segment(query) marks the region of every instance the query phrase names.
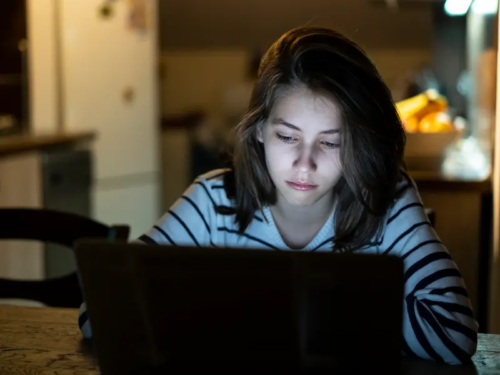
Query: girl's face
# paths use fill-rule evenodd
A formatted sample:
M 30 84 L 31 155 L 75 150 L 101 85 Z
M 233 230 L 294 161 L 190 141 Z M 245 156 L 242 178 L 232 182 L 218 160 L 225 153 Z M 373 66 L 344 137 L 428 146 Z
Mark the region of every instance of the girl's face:
M 267 121 L 258 128 L 257 139 L 264 144 L 266 162 L 271 178 L 277 188 L 278 196 L 278 203 L 284 199 L 288 204 L 296 206 L 309 206 L 317 204 L 332 204 L 333 198 L 332 190 L 341 177 L 341 171 L 339 158 L 340 134 L 342 127 L 342 118 L 339 106 L 328 98 L 316 94 L 305 88 L 296 88 L 289 91 L 276 100 Z

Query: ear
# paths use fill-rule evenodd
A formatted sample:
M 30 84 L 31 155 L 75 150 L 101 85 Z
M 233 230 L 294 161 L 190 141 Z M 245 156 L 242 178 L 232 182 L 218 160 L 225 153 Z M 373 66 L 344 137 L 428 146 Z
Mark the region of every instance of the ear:
M 263 134 L 263 128 L 264 124 L 262 122 L 258 124 L 256 130 L 256 136 L 258 141 L 262 143 L 264 143 Z

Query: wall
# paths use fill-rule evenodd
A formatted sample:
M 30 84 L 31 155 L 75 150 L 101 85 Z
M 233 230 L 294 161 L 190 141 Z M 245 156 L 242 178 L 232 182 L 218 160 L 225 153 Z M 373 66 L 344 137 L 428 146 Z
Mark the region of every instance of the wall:
M 196 0 L 161 0 L 159 4 L 160 27 L 159 32 L 162 54 L 161 60 L 163 72 L 162 93 L 162 111 L 164 115 L 181 112 L 197 107 L 210 113 L 217 112 L 222 90 L 226 87 L 237 84 L 243 79 L 248 59 L 256 52 L 262 52 L 280 35 L 291 28 L 307 24 L 320 25 L 334 28 L 351 37 L 365 48 L 375 61 L 388 84 L 393 87 L 408 71 L 432 62 L 433 7 L 430 2 L 401 6 L 399 11 L 390 11 L 381 1 L 363 0 L 274 0 L 241 0 L 237 1 L 217 0 L 204 1 Z
M 29 57 L 29 93 L 31 126 L 31 130 L 35 133 L 48 133 L 58 130 L 59 124 L 58 113 L 58 87 L 59 83 L 57 73 L 58 69 L 57 54 L 57 37 L 56 28 L 57 10 L 54 0 L 27 0 L 27 6 L 28 37 L 29 43 L 28 49 Z
M 489 333 L 500 334 L 500 152 L 494 152 L 494 167 L 492 179 L 493 181 L 493 235 L 492 252 L 490 262 L 489 297 L 488 316 L 488 325 Z M 496 111 L 495 116 L 494 149 L 500 150 L 500 111 Z M 500 73 L 496 78 L 496 108 L 500 108 Z M 500 47 L 500 43 L 497 37 L 495 43 L 497 51 Z M 500 59 L 497 59 L 497 71 L 500 71 Z M 497 36 L 500 32 L 500 23 L 497 23 Z
M 332 27 L 352 37 L 367 48 L 393 49 L 404 48 L 429 48 L 432 36 L 432 19 L 431 2 L 423 1 L 418 4 L 402 6 L 399 12 L 393 12 L 381 5 L 377 5 L 371 0 L 242 0 L 234 1 L 222 0 L 160 0 L 160 37 L 163 50 L 176 49 L 212 49 L 239 48 L 262 49 L 288 29 L 310 23 Z
M 220 110 L 222 91 L 241 82 L 244 78 L 247 67 L 247 63 L 253 51 L 241 48 L 227 49 L 217 49 L 172 50 L 163 51 L 161 56 L 162 74 L 161 91 L 163 115 L 177 114 L 197 107 L 211 114 L 217 114 Z M 408 72 L 425 64 L 430 64 L 432 60 L 432 52 L 430 48 L 379 49 L 373 48 L 367 51 L 378 67 L 387 84 L 395 89 L 399 80 Z
M 162 104 L 162 111 L 164 115 L 180 113 L 195 108 L 199 108 L 210 113 L 217 111 L 222 91 L 227 87 L 242 81 L 245 73 L 247 61 L 250 55 L 248 51 L 241 49 L 232 49 L 220 50 L 216 49 L 206 50 L 173 50 L 163 51 L 161 56 L 162 76 L 161 90 Z

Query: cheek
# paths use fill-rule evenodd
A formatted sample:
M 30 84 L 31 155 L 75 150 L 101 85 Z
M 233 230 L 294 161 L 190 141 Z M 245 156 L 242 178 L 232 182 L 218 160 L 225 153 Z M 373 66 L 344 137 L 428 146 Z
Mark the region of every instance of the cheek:
M 341 169 L 340 156 L 339 150 L 335 150 L 331 151 L 331 150 L 327 152 L 323 154 L 322 154 L 319 160 L 319 163 L 324 171 L 337 171 L 340 173 Z
M 333 167 L 339 170 L 341 169 L 340 155 L 340 151 L 339 150 L 335 150 L 333 154 L 334 154 L 332 158 L 331 157 L 331 162 Z
M 289 169 L 293 163 L 293 156 L 292 147 L 281 142 L 267 142 L 265 145 L 265 150 L 266 162 L 269 170 L 277 171 L 282 170 Z

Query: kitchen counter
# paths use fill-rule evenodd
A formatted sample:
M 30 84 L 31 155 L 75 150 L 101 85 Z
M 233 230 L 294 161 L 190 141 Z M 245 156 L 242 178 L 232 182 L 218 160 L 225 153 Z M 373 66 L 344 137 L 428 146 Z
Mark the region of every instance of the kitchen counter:
M 481 193 L 492 193 L 492 183 L 490 178 L 482 179 L 470 179 L 457 176 L 447 176 L 439 172 L 429 171 L 413 171 L 409 170 L 408 174 L 417 184 L 419 190 L 451 192 L 456 191 L 465 191 Z
M 9 156 L 29 151 L 36 151 L 44 149 L 51 149 L 61 147 L 70 146 L 79 143 L 87 143 L 95 138 L 95 132 L 89 131 L 83 132 L 60 133 L 46 134 L 42 134 L 38 135 L 34 134 L 18 135 L 12 136 L 0 137 L 0 157 Z
M 84 216 L 91 216 L 93 172 L 91 143 L 95 136 L 94 132 L 69 132 L 65 133 L 15 135 L 0 137 L 0 209 L 16 207 L 31 208 L 44 208 L 74 213 Z M 74 269 L 74 256 L 65 249 L 55 247 L 51 244 L 46 244 L 36 241 L 1 241 L 0 262 L 0 278 L 33 279 L 43 279 L 48 276 L 53 277 L 71 273 Z

